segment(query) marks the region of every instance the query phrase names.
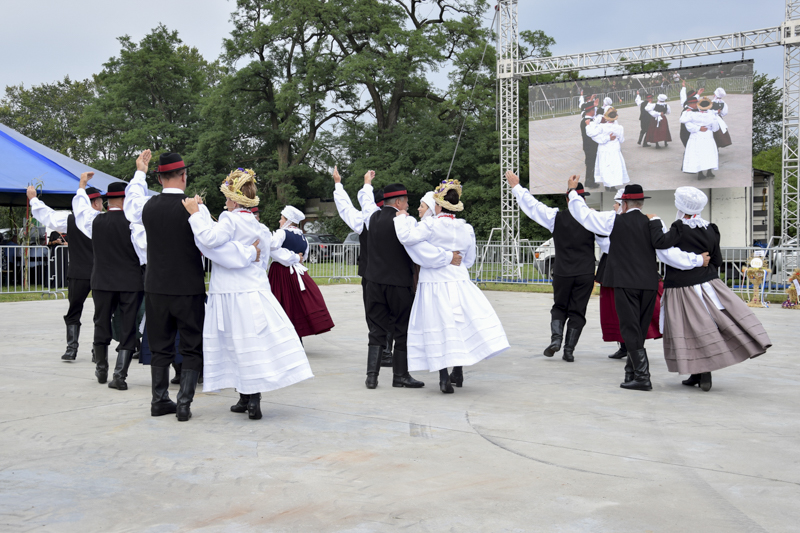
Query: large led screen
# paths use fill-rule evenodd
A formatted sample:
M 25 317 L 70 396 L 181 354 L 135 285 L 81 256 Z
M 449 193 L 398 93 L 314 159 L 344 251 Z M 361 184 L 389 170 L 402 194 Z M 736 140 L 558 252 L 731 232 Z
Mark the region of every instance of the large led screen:
M 568 176 L 578 173 L 587 188 L 600 191 L 621 188 L 628 182 L 641 184 L 645 190 L 671 190 L 681 186 L 714 187 L 742 187 L 751 185 L 753 82 L 753 62 L 747 61 L 698 66 L 634 75 L 616 75 L 531 86 L 529 92 L 530 188 L 534 194 L 564 193 Z

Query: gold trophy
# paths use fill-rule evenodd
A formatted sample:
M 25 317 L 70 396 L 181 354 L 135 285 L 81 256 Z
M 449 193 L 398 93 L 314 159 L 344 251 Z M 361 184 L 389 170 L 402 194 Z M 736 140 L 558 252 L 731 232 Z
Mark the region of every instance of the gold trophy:
M 747 304 L 749 307 L 758 308 L 764 308 L 769 306 L 763 300 L 762 288 L 764 283 L 767 270 L 765 267 L 763 252 L 756 252 L 757 255 L 751 256 L 748 260 L 748 267 L 744 270 L 749 282 L 754 286 L 754 291 L 752 299 Z

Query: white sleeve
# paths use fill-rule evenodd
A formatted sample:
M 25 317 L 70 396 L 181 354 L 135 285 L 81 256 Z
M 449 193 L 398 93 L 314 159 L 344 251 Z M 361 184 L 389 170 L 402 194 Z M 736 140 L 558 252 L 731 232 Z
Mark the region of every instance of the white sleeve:
M 68 211 L 55 211 L 36 197 L 30 201 L 31 212 L 33 217 L 46 227 L 62 233 L 67 232 L 67 222 L 70 212 Z
M 394 223 L 395 229 L 398 239 L 401 244 L 410 246 L 426 240 L 431 236 L 432 230 L 432 219 L 426 219 L 418 224 L 413 218 L 407 215 L 395 216 Z
M 413 262 L 423 268 L 431 268 L 429 269 L 441 268 L 451 263 L 453 255 L 452 252 L 446 251 L 427 242 L 421 242 L 416 244 L 403 246 Z
M 131 223 L 138 224 L 142 223 L 141 219 L 143 207 L 149 198 L 146 182 L 146 173 L 137 170 L 133 178 L 126 187 L 126 192 L 123 208 L 126 217 Z
M 189 218 L 190 225 L 197 241 L 207 248 L 214 248 L 232 240 L 235 230 L 234 223 L 230 213 L 224 211 L 220 216 L 219 221 L 215 224 L 212 220 L 209 212 L 205 205 L 200 205 L 200 211 L 191 215 Z
M 355 209 L 351 201 L 349 196 L 344 189 L 341 183 L 336 183 L 333 198 L 340 217 L 348 226 L 353 231 L 359 234 L 363 231 L 364 221 L 364 217 L 362 212 Z
M 83 188 L 78 190 L 72 201 L 73 212 L 75 216 L 76 225 L 87 237 L 92 238 L 92 224 L 94 220 L 101 212 L 94 209 L 91 205 L 91 201 Z
M 682 121 L 684 123 L 687 130 L 690 134 L 693 133 L 698 133 L 700 130 L 700 126 L 692 120 Z
M 654 118 L 658 118 L 660 115 L 660 113 L 655 111 L 654 108 L 655 108 L 655 104 L 650 104 L 645 107 L 645 110 Z
M 720 125 L 718 120 L 714 120 L 709 126 L 706 126 L 713 132 L 715 132 L 719 130 L 720 129 Z
M 728 104 L 725 102 L 723 102 L 723 107 L 720 111 L 719 109 L 719 116 L 722 117 L 726 116 L 727 115 L 729 111 Z
M 466 251 L 462 261 L 461 265 L 464 266 L 468 269 L 472 267 L 475 262 L 477 249 L 476 244 L 476 240 L 474 230 L 470 224 L 468 227 L 471 237 L 469 248 Z
M 685 110 L 681 115 L 680 120 L 681 124 L 687 124 L 692 121 L 694 111 Z
M 681 106 L 684 106 L 687 99 L 687 92 L 686 87 L 682 87 L 680 92 L 680 96 Z
M 586 127 L 586 131 L 587 135 L 595 142 L 599 144 L 605 144 L 610 142 L 610 134 L 605 133 L 598 123 L 591 123 Z
M 131 223 L 129 227 L 131 231 L 131 240 L 140 262 L 140 265 L 145 265 L 147 262 L 147 241 L 145 227 L 141 224 L 137 224 Z
M 290 266 L 300 262 L 300 257 L 292 251 L 282 247 L 283 242 L 285 241 L 286 233 L 284 229 L 279 229 L 272 233 L 269 256 L 283 266 Z M 306 255 L 308 251 L 308 247 L 306 248 Z
M 606 236 L 595 235 L 595 240 L 601 252 L 605 254 L 609 254 L 610 244 L 610 238 Z
M 674 268 L 682 270 L 690 270 L 697 267 L 702 267 L 704 259 L 702 255 L 695 254 L 691 252 L 684 251 L 677 247 L 673 247 L 668 249 L 656 250 L 657 256 L 660 261 Z
M 619 131 L 619 132 L 616 137 L 617 137 L 616 140 L 621 144 L 625 142 L 624 132 L 624 128 L 622 125 L 618 125 Z
M 279 229 L 274 232 L 272 232 L 271 237 L 270 246 L 270 250 L 275 250 L 281 248 L 286 236 L 285 230 Z
M 643 101 L 639 93 L 637 92 L 635 99 L 635 104 L 638 108 L 640 106 Z
M 666 108 L 667 108 L 665 113 L 666 115 L 670 115 L 671 113 L 671 106 L 668 104 L 666 104 Z
M 215 248 L 209 248 L 200 243 L 195 236 L 195 243 L 197 247 L 203 255 L 214 263 L 226 268 L 231 269 L 243 268 L 248 266 L 255 261 L 257 254 L 255 247 L 248 245 L 244 245 L 237 241 L 230 241 Z
M 381 209 L 374 202 L 373 186 L 369 184 L 364 184 L 357 194 L 357 198 L 361 207 L 365 226 L 369 230 L 369 221 L 373 214 Z
M 548 230 L 552 233 L 554 230 L 555 219 L 558 212 L 557 208 L 549 207 L 539 201 L 526 189 L 518 184 L 511 190 L 517 201 L 521 210 L 530 218 Z
M 584 199 L 573 190 L 569 194 L 569 210 L 573 217 L 586 229 L 596 234 L 610 236 L 613 230 L 615 220 L 617 215 L 614 211 L 599 212 L 591 210 L 586 204 Z

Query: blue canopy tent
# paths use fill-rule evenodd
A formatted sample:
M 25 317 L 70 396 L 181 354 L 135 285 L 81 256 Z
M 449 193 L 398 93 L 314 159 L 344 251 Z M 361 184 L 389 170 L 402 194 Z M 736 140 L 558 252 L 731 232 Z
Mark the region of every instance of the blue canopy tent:
M 78 187 L 80 174 L 91 171 L 95 173 L 89 185 L 106 192 L 109 183 L 123 181 L 67 157 L 39 143 L 0 123 L 0 206 L 26 206 L 26 189 L 28 185 L 42 185 L 40 198 L 49 206 L 56 209 L 70 209 L 72 199 Z

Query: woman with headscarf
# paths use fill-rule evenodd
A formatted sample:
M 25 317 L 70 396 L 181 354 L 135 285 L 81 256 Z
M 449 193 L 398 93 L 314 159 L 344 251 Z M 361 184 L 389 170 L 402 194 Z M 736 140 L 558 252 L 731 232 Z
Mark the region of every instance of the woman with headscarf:
M 672 140 L 667 117 L 671 113 L 671 109 L 668 103 L 666 94 L 658 94 L 657 103 L 650 103 L 644 108 L 652 118 L 648 126 L 648 130 L 644 144 L 655 143 L 656 149 L 660 148 L 659 143 L 663 142 L 665 148 Z
M 308 257 L 309 245 L 301 230 L 297 226 L 306 216 L 294 206 L 287 206 L 281 211 L 280 228 L 272 234 L 270 254 L 273 260 L 269 268 L 268 276 L 273 294 L 286 312 L 300 337 L 315 335 L 329 331 L 334 325 L 320 290 L 303 265 L 304 258 Z
M 235 388 L 239 393 L 239 402 L 229 408 L 235 413 L 248 413 L 250 419 L 260 419 L 262 415 L 260 405 L 261 393 L 288 386 L 313 376 L 302 345 L 291 321 L 271 292 L 266 272 L 267 251 L 272 237 L 269 230 L 257 221 L 250 208 L 259 204 L 254 171 L 240 168 L 230 173 L 220 188 L 226 199 L 226 211 L 220 214 L 218 223 L 213 222 L 208 210 L 197 197 L 183 200 L 194 235 L 202 246 L 214 249 L 233 241 L 244 246 L 256 245 L 258 250 L 255 260 L 244 268 L 229 268 L 216 262 L 211 272 L 203 329 L 204 391 L 215 391 L 226 388 Z
M 453 384 L 460 388 L 463 383 L 463 367 L 494 356 L 509 348 L 509 344 L 499 319 L 485 296 L 470 280 L 468 270 L 475 261 L 476 253 L 474 229 L 462 219 L 456 219 L 456 213 L 464 209 L 460 199 L 462 188 L 458 180 L 446 180 L 437 187 L 433 195 L 435 206 L 431 215 L 424 213 L 419 225 L 404 212 L 399 212 L 395 220 L 395 229 L 399 240 L 405 247 L 425 242 L 440 248 L 459 252 L 463 257 L 461 264 L 433 268 L 426 264 L 420 264 L 419 280 L 408 326 L 408 370 L 440 371 L 440 390 L 444 393 L 454 393 Z M 448 367 L 453 367 L 453 373 L 448 375 Z
M 683 225 L 678 249 L 697 254 L 708 252 L 711 257 L 707 267 L 698 266 L 690 270 L 683 270 L 673 262 L 668 252 L 657 251 L 660 260 L 667 265 L 662 303 L 661 326 L 664 337 L 664 353 L 669 372 L 692 375 L 682 384 L 689 386 L 699 385 L 702 390 L 709 391 L 712 385 L 711 372 L 715 371 L 763 354 L 772 344 L 762 325 L 750 308 L 719 279 L 718 270 L 722 263 L 719 228 L 700 217 L 708 199 L 703 192 L 693 187 L 681 187 L 675 190 L 676 221 L 672 225 Z
M 697 174 L 698 180 L 703 180 L 709 177 L 715 177 L 713 170 L 718 170 L 719 162 L 718 148 L 714 139 L 714 132 L 720 130 L 716 115 L 711 110 L 713 105 L 710 99 L 704 97 L 697 103 L 697 111 L 681 115 L 681 122 L 685 124 L 687 130 L 690 134 L 686 147 L 683 162 L 682 171 L 686 173 Z
M 717 88 L 714 92 L 714 97 L 712 100 L 712 112 L 716 114 L 717 121 L 719 126 L 718 130 L 714 132 L 714 139 L 718 148 L 729 147 L 732 143 L 729 131 L 727 125 L 723 119 L 729 112 L 728 105 L 724 100 L 727 94 L 723 88 Z
M 600 123 L 592 123 L 587 126 L 586 133 L 599 145 L 595 165 L 595 172 L 594 177 L 597 182 L 602 182 L 606 188 L 618 188 L 630 181 L 628 175 L 625 161 L 621 151 L 621 145 L 624 141 L 624 129 L 617 121 L 619 117 L 616 109 L 611 107 L 606 110 Z

